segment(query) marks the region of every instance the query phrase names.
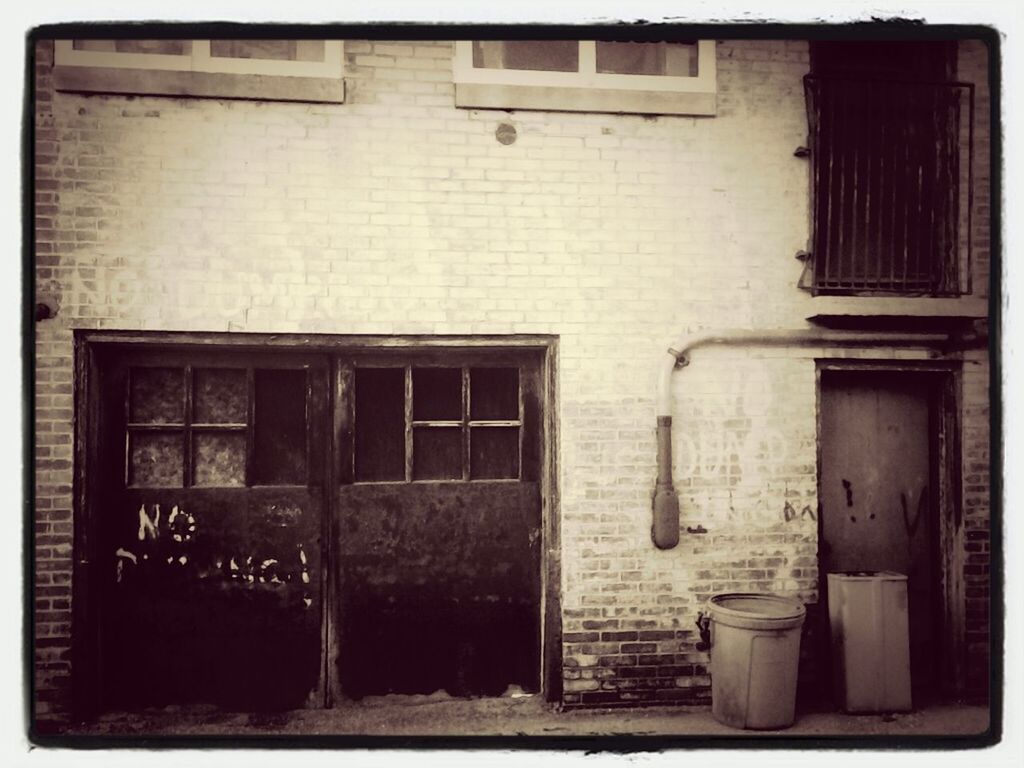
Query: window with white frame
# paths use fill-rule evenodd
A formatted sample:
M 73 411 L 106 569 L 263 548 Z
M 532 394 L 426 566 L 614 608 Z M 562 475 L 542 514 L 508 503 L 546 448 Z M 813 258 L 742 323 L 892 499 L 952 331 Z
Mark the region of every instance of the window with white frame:
M 453 67 L 457 106 L 463 107 L 683 115 L 714 115 L 716 111 L 716 66 L 714 41 L 668 41 L 660 42 L 548 40 L 488 41 L 456 41 Z
M 68 91 L 326 102 L 344 102 L 342 42 L 335 40 L 210 40 L 74 39 L 55 41 L 54 75 L 57 89 Z

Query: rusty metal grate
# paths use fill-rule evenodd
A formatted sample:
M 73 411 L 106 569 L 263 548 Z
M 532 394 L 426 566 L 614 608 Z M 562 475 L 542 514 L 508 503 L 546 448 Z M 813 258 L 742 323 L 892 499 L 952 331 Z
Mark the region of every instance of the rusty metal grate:
M 806 76 L 805 85 L 811 147 L 813 289 L 815 293 L 886 293 L 936 295 L 957 295 L 970 292 L 970 226 L 972 161 L 973 85 L 954 82 L 905 82 Z

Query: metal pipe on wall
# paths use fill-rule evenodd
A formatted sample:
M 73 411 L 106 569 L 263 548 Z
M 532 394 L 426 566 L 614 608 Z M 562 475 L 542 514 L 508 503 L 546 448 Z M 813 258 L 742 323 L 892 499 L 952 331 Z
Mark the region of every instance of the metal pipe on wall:
M 943 344 L 949 341 L 951 335 L 943 333 L 857 332 L 813 329 L 737 330 L 683 335 L 667 351 L 659 370 L 656 399 L 657 421 L 657 462 L 658 472 L 653 504 L 652 540 L 659 549 L 670 549 L 678 545 L 680 508 L 673 481 L 671 437 L 672 421 L 672 374 L 677 366 L 689 364 L 688 354 L 695 349 L 713 345 L 740 346 L 881 346 L 924 347 Z

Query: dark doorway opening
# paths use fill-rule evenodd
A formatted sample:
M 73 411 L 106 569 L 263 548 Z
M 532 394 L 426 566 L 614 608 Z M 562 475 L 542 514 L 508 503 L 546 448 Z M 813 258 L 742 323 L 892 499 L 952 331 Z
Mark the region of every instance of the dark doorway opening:
M 952 372 L 872 367 L 843 369 L 835 366 L 821 371 L 819 397 L 819 494 L 820 506 L 819 580 L 822 621 L 828 623 L 827 573 L 892 571 L 906 575 L 911 685 L 915 708 L 939 697 L 957 685 L 954 660 L 958 652 L 955 599 L 957 575 L 947 567 L 955 543 L 956 507 L 951 490 L 955 483 L 950 432 L 955 415 Z

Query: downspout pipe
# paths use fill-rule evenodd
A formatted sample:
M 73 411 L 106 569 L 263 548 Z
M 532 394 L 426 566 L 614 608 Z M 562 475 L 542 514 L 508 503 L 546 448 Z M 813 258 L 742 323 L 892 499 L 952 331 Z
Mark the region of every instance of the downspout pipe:
M 675 368 L 689 364 L 689 353 L 698 348 L 709 346 L 850 346 L 925 347 L 946 344 L 951 335 L 942 333 L 867 332 L 851 332 L 810 328 L 806 329 L 753 330 L 734 330 L 684 335 L 675 341 L 663 357 L 658 374 L 656 402 L 657 418 L 657 477 L 653 505 L 652 540 L 659 549 L 670 549 L 678 545 L 680 512 L 678 498 L 674 486 L 672 468 L 672 375 Z

